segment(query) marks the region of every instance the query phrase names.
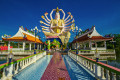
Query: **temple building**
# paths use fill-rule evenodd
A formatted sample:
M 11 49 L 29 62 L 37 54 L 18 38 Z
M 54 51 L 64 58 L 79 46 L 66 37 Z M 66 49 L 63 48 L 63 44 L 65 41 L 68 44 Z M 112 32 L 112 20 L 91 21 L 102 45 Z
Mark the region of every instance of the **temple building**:
M 35 33 L 33 33 L 29 31 L 25 31 L 23 27 L 21 27 L 23 26 L 19 27 L 19 29 L 17 33 L 13 36 L 11 37 L 12 36 L 7 37 L 9 36 L 2 36 L 2 40 L 4 41 L 8 41 L 8 50 L 10 50 L 10 42 L 14 42 L 12 41 L 17 42 L 18 42 L 18 48 L 14 48 L 11 50 L 23 50 L 24 52 L 25 48 L 25 45 L 28 44 L 29 44 L 29 50 L 31 50 L 31 45 L 35 43 L 36 41 L 37 45 L 37 49 L 41 49 L 41 44 L 43 44 L 43 43 L 39 38 L 37 35 L 35 38 Z M 20 46 L 20 45 L 21 42 L 23 44 L 21 49 L 19 46 Z
M 72 49 L 76 49 L 77 47 L 77 49 L 88 50 L 97 50 L 95 49 L 100 50 L 106 50 L 107 49 L 106 45 L 106 41 L 111 40 L 114 38 L 112 37 L 108 37 L 110 38 L 104 37 L 98 33 L 95 27 L 95 26 L 91 28 L 92 29 L 84 33 L 79 36 L 78 37 L 77 39 L 73 40 L 72 45 Z M 98 45 L 99 43 L 99 47 Z

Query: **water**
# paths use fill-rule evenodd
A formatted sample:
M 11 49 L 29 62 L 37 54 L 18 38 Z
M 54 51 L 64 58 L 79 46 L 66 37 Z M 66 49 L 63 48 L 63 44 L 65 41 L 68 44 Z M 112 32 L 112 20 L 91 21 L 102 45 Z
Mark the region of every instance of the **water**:
M 109 61 L 105 60 L 107 61 L 99 61 L 104 63 L 112 66 L 120 69 L 120 62 L 119 62 L 115 60 L 110 60 L 112 61 L 108 60 Z
M 13 75 L 13 80 L 40 80 L 40 79 L 42 76 L 44 72 L 52 57 L 52 55 L 45 55 L 47 56 L 43 57 L 37 61 L 37 62 L 32 64 L 20 72 L 14 76 Z
M 73 60 L 67 55 L 64 55 L 63 58 L 67 69 L 70 76 L 71 80 L 96 80 L 95 77 L 94 77 L 84 69 L 77 63 Z
M 6 63 L 8 61 L 4 60 L 2 60 L 1 59 L 0 64 Z

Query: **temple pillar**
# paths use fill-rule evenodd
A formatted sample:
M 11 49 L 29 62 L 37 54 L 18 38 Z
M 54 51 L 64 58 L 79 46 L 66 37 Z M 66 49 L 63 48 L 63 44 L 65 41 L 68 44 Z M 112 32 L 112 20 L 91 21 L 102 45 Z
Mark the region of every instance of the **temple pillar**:
M 90 50 L 92 47 L 92 43 L 93 42 L 89 41 L 89 46 Z
M 106 41 L 104 41 L 104 45 L 105 49 L 107 49 L 106 45 Z
M 10 49 L 10 40 L 8 43 L 8 52 Z
M 19 47 L 19 41 L 18 43 L 18 49 Z
M 31 52 L 31 43 L 29 43 L 29 49 Z
M 23 42 L 23 52 L 25 49 L 25 42 Z
M 48 40 L 48 50 L 50 50 L 50 40 Z
M 40 45 L 40 51 L 41 49 L 41 43 Z
M 39 42 L 37 45 L 37 50 L 39 50 Z
M 97 49 L 97 42 L 95 42 L 95 46 Z
M 84 42 L 84 49 L 86 49 L 86 44 Z
M 81 46 L 80 45 L 80 41 L 79 44 L 79 50 Z

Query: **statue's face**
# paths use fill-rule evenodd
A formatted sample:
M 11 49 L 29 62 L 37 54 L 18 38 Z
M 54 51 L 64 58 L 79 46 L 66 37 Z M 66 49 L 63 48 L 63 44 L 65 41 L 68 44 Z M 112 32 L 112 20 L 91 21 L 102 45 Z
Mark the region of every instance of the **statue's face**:
M 57 12 L 56 11 L 55 18 L 55 19 L 59 20 L 60 18 L 60 14 Z

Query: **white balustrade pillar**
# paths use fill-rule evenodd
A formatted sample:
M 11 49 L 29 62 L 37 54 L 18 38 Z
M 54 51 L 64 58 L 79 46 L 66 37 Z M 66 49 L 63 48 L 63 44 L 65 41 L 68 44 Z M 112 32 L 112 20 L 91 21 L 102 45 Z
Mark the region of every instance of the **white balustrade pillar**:
M 116 80 L 116 74 L 112 72 L 112 80 Z
M 101 79 L 104 80 L 105 80 L 104 72 L 104 68 L 101 68 Z
M 5 71 L 6 73 L 6 67 L 4 67 L 3 70 L 1 80 L 5 80 L 6 78 Z
M 36 54 L 33 58 L 33 62 L 36 62 Z
M 101 74 L 101 67 L 96 64 L 95 65 L 95 72 L 96 76 L 99 76 L 100 78 Z
M 29 43 L 29 49 L 31 52 L 31 43 Z
M 8 65 L 8 70 L 9 72 L 7 76 L 7 79 L 12 80 L 13 73 L 12 75 L 13 68 L 13 65 L 12 63 L 9 67 Z

